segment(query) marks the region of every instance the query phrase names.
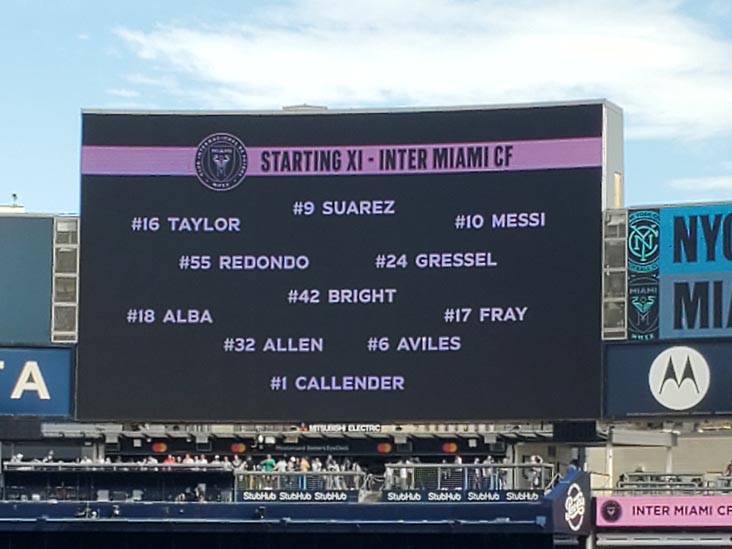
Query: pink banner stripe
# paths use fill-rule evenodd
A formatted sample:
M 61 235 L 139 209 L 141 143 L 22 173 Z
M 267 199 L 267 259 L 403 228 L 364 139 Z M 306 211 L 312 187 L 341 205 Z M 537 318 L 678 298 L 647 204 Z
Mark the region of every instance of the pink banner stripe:
M 118 147 L 96 146 L 82 146 L 81 174 L 96 175 L 161 175 L 178 176 L 195 175 L 195 161 L 196 147 Z
M 596 505 L 597 512 L 596 521 L 597 527 L 610 528 L 662 528 L 732 527 L 732 496 L 703 495 L 703 496 L 638 496 L 597 497 Z
M 602 166 L 602 137 L 551 140 L 434 144 L 415 144 L 315 147 L 247 147 L 248 164 L 247 176 L 374 175 L 506 171 L 593 167 Z M 137 175 L 178 176 L 195 175 L 196 147 L 116 147 L 82 146 L 82 175 Z

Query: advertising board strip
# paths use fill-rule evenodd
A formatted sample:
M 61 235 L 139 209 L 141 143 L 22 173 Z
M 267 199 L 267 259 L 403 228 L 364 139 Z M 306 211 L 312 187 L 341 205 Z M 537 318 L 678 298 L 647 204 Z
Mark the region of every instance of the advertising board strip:
M 732 496 L 718 496 L 705 495 L 701 496 L 656 496 L 642 497 L 638 496 L 598 497 L 596 508 L 596 525 L 601 528 L 677 528 L 732 528 Z
M 732 395 L 729 390 L 732 385 L 732 370 L 729 366 L 729 358 L 732 354 L 732 342 L 708 341 L 681 341 L 674 343 L 649 343 L 644 345 L 622 344 L 608 345 L 606 349 L 606 416 L 611 418 L 633 416 L 659 416 L 728 415 L 732 414 Z
M 237 493 L 237 501 L 244 502 L 274 502 L 297 503 L 358 502 L 358 491 L 316 490 L 244 490 Z
M 0 415 L 71 416 L 72 348 L 0 348 Z
M 392 503 L 487 503 L 510 502 L 522 502 L 527 503 L 538 502 L 543 499 L 544 492 L 537 490 L 496 490 L 492 491 L 456 490 L 385 490 L 381 492 L 381 501 Z

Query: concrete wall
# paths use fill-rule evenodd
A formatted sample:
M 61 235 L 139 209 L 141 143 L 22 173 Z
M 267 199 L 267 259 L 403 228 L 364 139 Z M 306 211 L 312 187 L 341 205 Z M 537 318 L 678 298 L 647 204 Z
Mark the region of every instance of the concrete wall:
M 635 471 L 641 465 L 646 472 L 666 472 L 667 460 L 671 462 L 670 472 L 683 473 L 708 474 L 713 477 L 721 473 L 732 459 L 732 433 L 715 433 L 713 434 L 683 435 L 678 437 L 678 445 L 671 448 L 670 457 L 665 447 L 627 447 L 613 446 L 611 462 L 605 446 L 587 449 L 587 462 L 589 470 L 599 474 L 594 486 L 599 487 L 599 477 L 611 473 L 613 487 L 622 473 Z

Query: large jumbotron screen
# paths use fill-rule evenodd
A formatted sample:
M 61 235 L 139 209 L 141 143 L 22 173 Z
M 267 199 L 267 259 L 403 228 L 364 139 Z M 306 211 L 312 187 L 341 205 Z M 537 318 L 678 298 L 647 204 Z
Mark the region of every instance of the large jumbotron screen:
M 380 112 L 194 114 L 88 112 L 83 115 L 80 306 L 76 417 L 86 420 L 271 421 L 404 421 L 598 417 L 600 412 L 601 222 L 604 147 L 602 102 L 582 105 Z

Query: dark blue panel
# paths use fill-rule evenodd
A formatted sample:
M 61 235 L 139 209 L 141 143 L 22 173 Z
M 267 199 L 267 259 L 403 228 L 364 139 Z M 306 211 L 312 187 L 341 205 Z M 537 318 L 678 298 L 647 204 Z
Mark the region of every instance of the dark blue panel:
M 732 341 L 685 341 L 648 344 L 625 344 L 607 345 L 606 353 L 605 413 L 607 417 L 644 416 L 677 416 L 732 415 Z M 651 374 L 652 367 L 656 373 Z
M 69 416 L 71 411 L 72 348 L 0 348 L 0 414 L 51 416 Z
M 17 217 L 0 217 L 0 343 L 7 344 L 48 345 L 50 341 L 51 308 L 53 219 L 49 218 Z

